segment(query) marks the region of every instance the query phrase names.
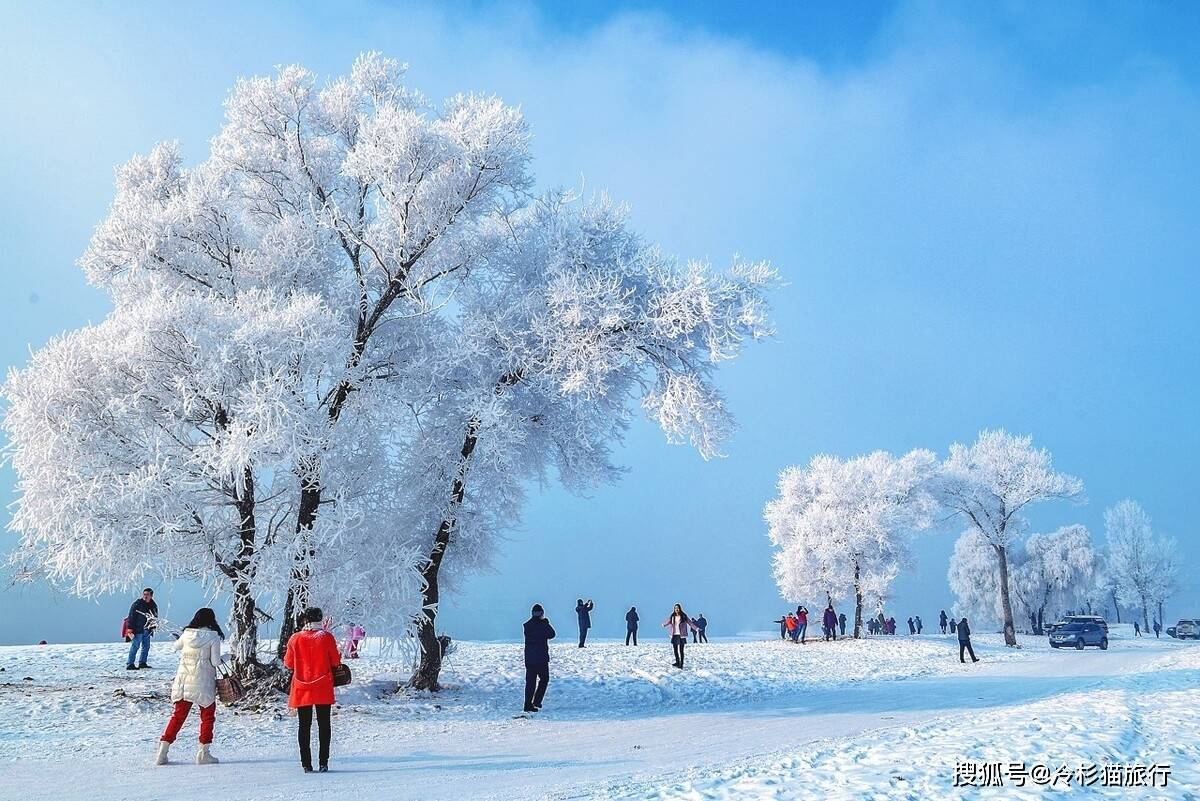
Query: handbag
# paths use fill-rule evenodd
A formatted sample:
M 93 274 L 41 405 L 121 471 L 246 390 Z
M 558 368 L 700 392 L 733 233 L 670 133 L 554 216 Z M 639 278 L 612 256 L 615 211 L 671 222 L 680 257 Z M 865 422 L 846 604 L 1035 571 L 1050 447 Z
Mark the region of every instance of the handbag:
M 244 687 L 238 678 L 232 674 L 232 670 L 223 662 L 222 667 L 218 669 L 219 675 L 216 682 L 216 687 L 218 698 L 223 704 L 230 705 L 235 703 L 245 695 Z
M 344 663 L 340 663 L 332 668 L 333 685 L 336 687 L 344 686 L 350 684 L 352 680 L 352 675 L 350 667 Z

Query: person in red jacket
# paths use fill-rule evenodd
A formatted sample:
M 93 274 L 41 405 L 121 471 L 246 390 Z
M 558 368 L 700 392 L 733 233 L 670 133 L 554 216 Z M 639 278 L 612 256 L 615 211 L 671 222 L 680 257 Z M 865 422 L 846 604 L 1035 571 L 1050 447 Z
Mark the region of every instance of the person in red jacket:
M 331 737 L 331 707 L 335 701 L 332 669 L 341 663 L 339 651 L 334 635 L 321 626 L 325 616 L 320 608 L 308 608 L 301 616 L 302 629 L 288 640 L 284 661 L 285 666 L 293 671 L 288 705 L 296 709 L 299 721 L 298 740 L 302 766 L 305 772 L 312 772 L 311 747 L 311 726 L 315 707 L 319 731 L 319 772 L 327 772 Z

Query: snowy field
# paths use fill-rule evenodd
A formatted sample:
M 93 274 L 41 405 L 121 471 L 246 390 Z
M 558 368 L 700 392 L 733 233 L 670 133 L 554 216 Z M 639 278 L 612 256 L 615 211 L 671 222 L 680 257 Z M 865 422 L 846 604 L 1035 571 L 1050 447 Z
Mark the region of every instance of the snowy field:
M 196 719 L 189 720 L 165 768 L 149 764 L 166 717 L 176 655 L 161 641 L 151 651 L 153 670 L 127 673 L 123 644 L 0 647 L 0 801 L 144 799 L 346 799 L 621 798 L 654 799 L 825 799 L 1048 798 L 1064 792 L 1060 787 L 952 788 L 956 761 L 1044 764 L 1169 763 L 1172 770 L 1167 789 L 1090 787 L 1086 796 L 1200 799 L 1200 648 L 1171 640 L 1134 639 L 1115 633 L 1110 651 L 1051 651 L 1040 638 L 1024 637 L 1022 649 L 1005 649 L 994 634 L 976 637 L 980 665 L 959 665 L 956 644 L 948 636 L 890 637 L 797 646 L 775 640 L 730 640 L 689 647 L 687 670 L 673 669 L 668 645 L 658 638 L 636 649 L 601 640 L 581 651 L 568 642 L 552 645 L 552 680 L 544 711 L 532 719 L 513 718 L 521 703 L 521 647 L 513 643 L 460 643 L 443 674 L 451 689 L 437 695 L 392 693 L 405 670 L 404 659 L 384 657 L 372 643 L 335 711 L 332 774 L 302 774 L 293 744 L 295 723 L 285 712 L 246 714 L 219 707 L 214 751 L 222 765 L 194 766 Z

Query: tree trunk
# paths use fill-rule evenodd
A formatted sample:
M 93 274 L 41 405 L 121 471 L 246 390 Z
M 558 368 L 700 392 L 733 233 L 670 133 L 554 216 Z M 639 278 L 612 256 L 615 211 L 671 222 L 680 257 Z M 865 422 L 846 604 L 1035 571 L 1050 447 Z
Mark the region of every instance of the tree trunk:
M 860 583 L 860 567 L 859 562 L 855 559 L 854 569 L 855 609 L 854 634 L 854 639 L 861 639 L 863 622 L 862 618 L 863 598 Z
M 244 467 L 241 478 L 242 486 L 236 501 L 239 517 L 239 550 L 227 573 L 234 582 L 233 631 L 232 653 L 235 669 L 245 673 L 245 667 L 257 661 L 258 631 L 252 585 L 255 573 L 254 557 L 256 550 L 256 505 L 254 473 L 250 467 Z
M 1121 622 L 1120 608 L 1117 599 L 1116 589 L 1112 589 L 1112 596 L 1114 604 L 1114 609 L 1117 623 L 1120 624 Z
M 454 530 L 456 514 L 465 496 L 465 481 L 470 459 L 477 442 L 477 433 L 481 421 L 474 417 L 468 424 L 451 490 L 450 502 L 446 515 L 440 524 L 428 559 L 422 573 L 424 581 L 423 604 L 425 617 L 418 625 L 418 639 L 421 649 L 421 655 L 409 683 L 412 688 L 435 692 L 440 689 L 439 676 L 442 663 L 442 653 L 435 626 L 439 600 L 439 571 Z
M 1163 616 L 1163 601 L 1159 600 L 1157 603 L 1158 615 L 1157 621 L 1160 626 L 1164 626 L 1165 624 Z
M 288 641 L 298 628 L 298 617 L 309 605 L 308 581 L 309 577 L 309 560 L 316 554 L 311 544 L 304 544 L 297 553 L 294 561 L 289 589 L 286 597 L 283 617 L 276 649 L 277 657 L 282 660 L 285 654 Z M 297 515 L 296 532 L 301 541 L 305 542 L 316 521 L 321 500 L 322 486 L 317 478 L 307 478 L 303 483 Z
M 1017 646 L 1009 583 L 1009 574 L 1006 547 L 1002 545 L 993 545 L 998 559 L 1000 575 L 1000 599 L 1002 604 L 1005 644 L 1009 646 Z
M 1149 606 L 1148 602 L 1145 596 L 1143 596 L 1142 601 L 1143 623 L 1142 627 L 1144 632 L 1150 631 L 1148 610 Z

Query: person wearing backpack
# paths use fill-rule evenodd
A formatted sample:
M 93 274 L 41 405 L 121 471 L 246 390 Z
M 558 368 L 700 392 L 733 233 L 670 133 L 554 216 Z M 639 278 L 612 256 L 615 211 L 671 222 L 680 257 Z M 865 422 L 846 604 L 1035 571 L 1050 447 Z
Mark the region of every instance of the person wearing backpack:
M 324 613 L 320 608 L 308 608 L 301 616 L 302 629 L 291 636 L 287 644 L 284 665 L 293 671 L 288 705 L 298 711 L 298 742 L 302 767 L 306 773 L 313 771 L 311 755 L 311 727 L 315 709 L 319 733 L 319 772 L 327 772 L 331 739 L 331 708 L 335 701 L 334 692 L 333 668 L 342 664 L 336 639 L 332 633 L 323 627 Z
M 215 721 L 217 669 L 221 664 L 221 644 L 224 634 L 217 621 L 213 609 L 207 607 L 199 609 L 174 643 L 175 650 L 180 651 L 180 659 L 171 692 L 171 700 L 174 704 L 174 711 L 159 741 L 155 765 L 168 765 L 168 748 L 175 740 L 193 705 L 198 706 L 200 711 L 199 745 L 195 760 L 196 764 L 215 764 L 220 761 L 210 753 Z

